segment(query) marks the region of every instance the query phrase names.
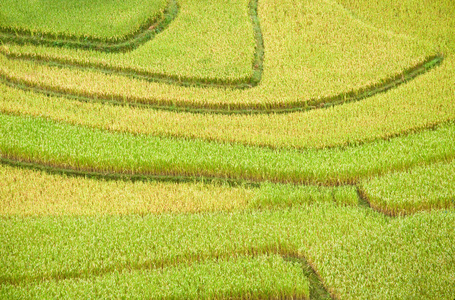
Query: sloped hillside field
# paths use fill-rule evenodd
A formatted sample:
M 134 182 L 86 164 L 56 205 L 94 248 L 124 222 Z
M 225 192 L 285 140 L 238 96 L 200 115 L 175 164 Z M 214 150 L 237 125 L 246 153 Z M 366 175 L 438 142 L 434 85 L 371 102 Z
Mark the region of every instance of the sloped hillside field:
M 455 299 L 455 21 L 455 6 L 451 0 L 426 1 L 308 0 L 230 0 L 20 1 L 4 0 L 0 6 L 0 267 L 0 299 L 83 299 L 88 298 L 217 299 Z

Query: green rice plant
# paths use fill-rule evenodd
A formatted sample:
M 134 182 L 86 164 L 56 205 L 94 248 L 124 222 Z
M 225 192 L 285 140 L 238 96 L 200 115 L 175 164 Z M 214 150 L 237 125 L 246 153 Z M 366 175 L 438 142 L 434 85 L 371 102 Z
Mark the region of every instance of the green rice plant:
M 411 132 L 453 119 L 455 110 L 454 91 L 452 81 L 455 65 L 453 56 L 448 51 L 442 66 L 408 83 L 388 92 L 357 103 L 303 113 L 295 113 L 283 115 L 251 116 L 222 116 L 191 114 L 181 114 L 129 107 L 116 107 L 94 103 L 74 103 L 70 100 L 18 92 L 2 87 L 1 111 L 9 113 L 41 116 L 80 125 L 117 131 L 221 141 L 274 147 L 319 148 L 350 145 L 382 138 L 387 138 Z M 52 80 L 58 82 L 59 87 L 63 85 L 59 80 L 66 77 L 68 82 L 73 82 L 71 89 L 81 85 L 81 81 L 86 82 L 85 86 L 91 86 L 93 91 L 101 91 L 110 86 L 106 93 L 113 93 L 115 86 L 129 86 L 128 91 L 135 97 L 152 93 L 159 87 L 161 96 L 159 101 L 164 103 L 166 98 L 190 99 L 189 103 L 202 100 L 231 101 L 239 98 L 243 92 L 220 91 L 208 89 L 192 88 L 183 89 L 173 86 L 148 84 L 119 77 L 100 75 L 96 72 L 75 72 L 75 70 L 61 70 Z M 451 23 L 440 22 L 425 26 L 419 26 L 413 21 L 419 18 L 409 18 L 406 14 L 402 15 L 413 28 L 414 32 L 421 29 L 420 36 L 425 33 L 426 28 L 432 28 L 436 24 L 441 32 L 449 32 L 451 28 L 443 29 Z M 32 76 L 32 71 L 36 69 L 36 78 L 48 78 L 54 71 L 50 68 L 39 69 L 36 65 L 20 64 L 17 69 L 27 70 L 28 75 Z M 427 12 L 435 17 L 438 12 L 430 7 Z M 9 64 L 7 60 L 2 60 L 2 68 Z M 418 22 L 425 22 L 431 19 L 421 18 Z M 247 99 L 257 99 L 249 93 Z M 6 73 L 14 73 L 11 67 Z M 450 36 L 446 34 L 445 39 L 450 40 Z M 362 124 L 365 126 L 353 126 L 353 124 Z M 137 90 L 144 91 L 137 94 Z M 435 42 L 443 38 L 439 37 Z
M 392 173 L 382 176 L 363 181 L 360 186 L 361 192 L 373 208 L 394 215 L 403 215 L 412 213 L 423 210 L 440 209 L 446 209 L 455 207 L 455 161 L 445 163 L 438 163 L 427 166 L 422 166 L 411 169 L 405 172 Z
M 413 0 L 379 3 L 345 0 L 336 1 L 259 0 L 257 10 L 264 39 L 264 73 L 259 85 L 245 89 L 186 87 L 156 83 L 93 70 L 59 67 L 0 56 L 0 72 L 9 86 L 0 84 L 0 161 L 0 211 L 0 298 L 25 297 L 58 297 L 78 298 L 152 292 L 163 280 L 175 298 L 296 296 L 294 279 L 302 285 L 302 296 L 316 297 L 314 282 L 336 299 L 452 299 L 455 292 L 455 207 L 449 203 L 453 178 L 455 149 L 454 30 L 452 2 L 444 0 L 435 3 Z M 254 27 L 247 2 L 195 1 L 182 1 L 179 17 L 150 44 L 176 33 L 190 7 L 218 5 L 219 11 L 200 14 L 207 19 L 238 12 L 218 28 L 207 28 L 207 35 L 240 23 L 248 30 L 231 33 L 249 41 L 242 67 L 229 69 L 228 56 L 221 47 L 229 37 L 218 38 L 221 51 L 207 52 L 205 57 L 219 59 L 197 72 L 191 69 L 205 64 L 186 57 L 162 64 L 174 65 L 165 70 L 226 83 L 254 77 Z M 247 103 L 253 108 L 266 109 L 314 100 L 319 109 L 276 115 L 224 115 L 185 113 L 127 106 L 144 95 L 156 95 L 158 105 L 200 105 L 234 108 Z M 422 63 L 427 56 L 442 52 L 445 62 L 406 84 L 357 102 L 327 108 L 326 97 L 372 87 L 381 88 L 382 79 L 393 78 L 408 68 Z M 80 61 L 110 63 L 93 51 L 12 45 L 0 46 L 6 56 L 33 55 Z M 53 89 L 41 91 L 81 95 L 125 98 L 121 106 L 46 95 L 19 89 L 21 84 L 38 89 L 49 86 Z M 6 166 L 7 163 L 62 173 L 57 175 Z M 150 178 L 170 179 L 185 183 L 157 183 Z M 364 204 L 359 194 L 371 202 L 371 208 Z M 193 64 L 186 67 L 176 65 L 186 60 Z M 81 174 L 91 178 L 73 177 L 66 174 Z M 231 187 L 218 182 L 237 182 Z M 294 183 L 316 184 L 303 187 Z M 144 179 L 140 181 L 106 179 Z
M 455 127 L 453 123 L 448 123 L 435 129 L 395 138 L 386 141 L 382 140 L 353 147 L 325 149 L 321 150 L 308 149 L 300 151 L 292 149 L 277 150 L 233 144 L 225 144 L 195 140 L 187 140 L 108 132 L 49 121 L 40 118 L 20 117 L 0 114 L 0 149 L 2 153 L 2 159 L 10 159 L 63 169 L 87 172 L 129 174 L 196 178 L 203 177 L 252 181 L 289 182 L 297 183 L 334 185 L 355 183 L 360 179 L 393 171 L 404 170 L 414 166 L 452 159 L 455 155 Z
M 258 37 L 254 34 L 250 7 L 248 0 L 225 1 L 221 0 L 213 1 L 192 1 L 184 0 L 179 2 L 179 13 L 175 20 L 162 32 L 153 39 L 130 51 L 117 53 L 109 53 L 101 51 L 41 46 L 6 44 L 3 50 L 12 55 L 12 48 L 25 49 L 34 48 L 39 49 L 43 48 L 47 54 L 42 60 L 62 63 L 67 65 L 99 70 L 109 73 L 118 73 L 137 78 L 168 82 L 186 82 L 234 85 L 250 83 L 254 74 L 253 65 L 258 62 L 255 53 Z M 51 53 L 53 50 L 60 59 L 53 60 Z M 33 60 L 39 60 L 39 53 L 34 51 Z M 24 52 L 21 57 L 27 56 Z
M 357 231 L 355 224 L 340 230 L 338 237 L 332 232 L 329 237 L 325 237 L 325 243 L 312 244 L 309 255 L 314 266 L 324 265 L 317 270 L 329 287 L 343 281 L 343 287 L 338 290 L 329 288 L 332 295 L 339 299 L 382 299 L 391 298 L 402 299 L 406 298 L 425 299 L 450 299 L 455 291 L 453 285 L 454 279 L 454 258 L 455 248 L 452 241 L 454 233 L 453 227 L 455 214 L 455 210 L 426 213 L 419 213 L 405 218 L 383 219 L 375 225 L 365 222 L 364 226 L 369 228 L 362 232 Z M 336 216 L 326 222 L 334 222 L 328 227 L 337 226 Z M 325 235 L 325 231 L 320 229 L 318 235 Z M 343 279 L 339 278 L 344 273 Z
M 166 4 L 166 0 L 140 1 L 135 0 L 123 1 L 116 0 L 107 2 L 98 0 L 94 1 L 85 0 L 76 2 L 66 0 L 57 2 L 48 0 L 31 2 L 27 1 L 22 1 L 5 0 L 0 7 L 0 34 L 11 33 L 17 35 L 24 34 L 37 37 L 39 39 L 50 37 L 56 40 L 60 39 L 97 40 L 117 41 L 126 39 L 131 35 L 139 31 L 146 25 L 150 26 L 157 19 L 162 15 Z
M 199 263 L 190 264 L 186 263 L 161 269 L 143 270 L 122 270 L 95 277 L 89 277 L 83 280 L 78 279 L 54 280 L 18 285 L 1 285 L 0 290 L 0 297 L 12 299 L 25 298 L 29 299 L 58 298 L 64 297 L 68 299 L 85 298 L 136 298 L 159 299 L 167 298 L 180 299 L 253 299 L 288 298 L 309 299 L 309 283 L 302 271 L 302 267 L 299 263 L 286 261 L 282 257 L 275 255 L 267 256 L 263 255 L 256 257 L 235 257 L 224 261 L 212 259 Z
M 232 213 L 139 215 L 121 216 L 62 217 L 21 218 L 15 217 L 0 218 L 0 239 L 5 242 L 0 244 L 0 280 L 2 287 L 9 285 L 35 284 L 48 280 L 72 281 L 78 278 L 82 281 L 98 276 L 129 270 L 150 270 L 215 259 L 221 260 L 243 256 L 273 255 L 305 257 L 320 277 L 324 285 L 333 297 L 345 299 L 413 298 L 435 297 L 439 299 L 450 299 L 454 292 L 453 282 L 455 249 L 453 244 L 454 234 L 453 227 L 455 215 L 453 210 L 417 214 L 404 218 L 391 219 L 367 209 L 347 206 L 336 206 L 330 203 L 321 203 L 313 205 L 279 210 L 246 211 Z
M 86 67 L 107 73 L 118 72 L 129 77 L 163 81 L 171 83 L 208 86 L 203 104 L 207 107 L 216 108 L 220 101 L 225 109 L 244 108 L 247 103 L 249 110 L 262 107 L 289 108 L 326 105 L 329 100 L 341 102 L 347 97 L 365 94 L 402 74 L 404 70 L 411 68 L 438 54 L 433 43 L 381 31 L 359 22 L 338 5 L 322 1 L 286 0 L 278 3 L 268 0 L 258 2 L 258 11 L 263 39 L 265 60 L 260 84 L 257 88 L 244 90 L 230 89 L 218 89 L 217 85 L 239 86 L 245 88 L 254 80 L 254 70 L 262 67 L 256 66 L 255 53 L 260 47 L 253 34 L 254 27 L 249 16 L 248 2 L 239 0 L 234 2 L 210 1 L 182 1 L 180 15 L 166 31 L 153 40 L 132 52 L 115 54 L 69 49 L 57 49 L 48 47 L 4 45 L 1 52 L 11 57 L 57 63 L 61 67 L 65 65 Z M 149 102 L 162 103 L 156 99 L 163 98 L 167 106 L 197 102 L 201 96 L 199 92 L 185 91 L 186 87 L 158 83 L 149 87 L 154 93 L 142 94 Z M 78 93 L 95 96 L 89 83 L 83 85 L 75 73 L 70 78 L 54 75 L 65 85 L 52 81 L 49 74 L 41 85 L 52 85 L 54 89 L 70 89 L 71 82 L 80 87 Z M 121 94 L 127 100 L 131 92 L 125 93 L 123 84 L 104 96 Z M 31 77 L 21 68 L 15 67 L 16 71 L 10 71 L 14 76 Z M 109 76 L 101 81 L 110 81 Z M 200 19 L 193 21 L 196 14 Z
M 60 97 L 49 97 L 29 92 L 25 92 L 0 84 L 0 111 L 11 114 L 20 114 L 38 116 L 79 125 L 115 131 L 128 132 L 135 134 L 149 134 L 170 137 L 194 138 L 277 148 L 291 147 L 296 148 L 322 148 L 362 143 L 378 139 L 384 139 L 416 131 L 455 119 L 454 85 L 450 84 L 455 66 L 455 60 L 447 58 L 442 66 L 398 88 L 356 103 L 304 112 L 275 115 L 222 115 L 179 113 L 130 107 L 115 106 L 98 103 L 83 103 Z M 95 89 L 101 88 L 94 79 L 93 84 Z M 200 89 L 199 93 L 203 96 L 204 90 Z
M 352 186 L 334 187 L 310 186 L 299 186 L 272 184 L 262 184 L 259 191 L 257 192 L 249 202 L 250 207 L 258 209 L 275 208 L 280 209 L 314 203 L 329 202 L 336 203 L 342 205 L 347 205 L 356 206 L 358 203 L 358 197 L 356 188 Z
M 81 37 L 71 35 L 69 28 L 65 33 L 55 33 L 51 34 L 43 32 L 36 32 L 28 30 L 16 28 L 0 28 L 0 41 L 3 43 L 7 42 L 17 44 L 47 45 L 53 47 L 58 47 L 75 48 L 100 51 L 109 52 L 121 52 L 130 51 L 150 40 L 157 34 L 166 29 L 169 24 L 176 16 L 178 12 L 178 5 L 176 0 L 169 0 L 167 6 L 156 13 L 156 15 L 150 16 L 146 21 L 133 31 L 128 33 L 120 37 L 110 36 L 105 39 L 88 35 Z M 67 13 L 70 9 L 62 9 L 59 5 L 68 6 L 68 3 L 60 2 L 57 4 L 53 3 L 48 12 L 56 13 L 56 5 L 60 13 L 63 11 Z M 114 27 L 107 28 L 106 24 L 100 28 L 106 30 L 109 33 L 113 33 L 111 28 L 118 29 L 126 29 L 130 27 L 123 23 L 122 28 Z M 131 11 L 125 9 L 110 16 L 106 19 L 112 19 L 114 16 L 119 17 Z M 82 26 L 78 23 L 77 31 L 87 27 Z M 78 2 L 76 5 L 82 5 L 87 7 L 87 3 Z M 81 10 L 79 6 L 76 13 L 80 17 Z M 87 20 L 82 20 L 73 18 L 87 24 Z M 137 9 L 140 6 L 128 7 Z M 136 20 L 133 17 L 126 21 Z M 41 2 L 42 7 L 47 4 Z M 111 5 L 119 4 L 110 2 Z M 94 21 L 93 16 L 89 20 Z M 97 9 L 103 6 L 98 5 Z M 139 24 L 129 24 L 133 26 Z M 155 5 L 160 3 L 154 2 Z M 121 2 L 124 4 L 132 4 Z M 91 9 L 90 13 L 94 13 Z M 74 10 L 70 12 L 74 14 Z
M 414 36 L 422 39 L 429 40 L 437 44 L 444 53 L 449 54 L 453 54 L 455 50 L 455 42 L 453 38 L 455 31 L 455 22 L 453 16 L 455 13 L 455 8 L 452 1 L 448 0 L 429 1 L 407 0 L 398 2 L 392 1 L 345 0 L 335 0 L 349 10 L 354 17 L 362 21 L 371 24 L 376 27 L 402 34 Z
M 244 187 L 229 187 L 225 185 L 217 185 L 198 183 L 177 183 L 111 180 L 103 180 L 80 177 L 71 177 L 64 175 L 54 175 L 43 172 L 23 169 L 0 165 L 0 216 L 45 216 L 49 215 L 58 216 L 100 215 L 157 214 L 169 212 L 176 213 L 194 213 L 212 211 L 227 211 L 243 209 L 247 206 L 250 200 L 256 193 L 256 189 Z
M 354 187 L 329 187 L 264 184 L 258 187 L 246 186 L 231 186 L 198 182 L 186 183 L 143 181 L 109 180 L 53 174 L 3 165 L 0 165 L 0 216 L 35 216 L 70 216 L 123 215 L 136 214 L 140 215 L 168 213 L 194 213 L 251 209 L 260 209 L 292 207 L 322 202 L 332 202 L 341 205 L 350 205 L 354 206 L 358 204 L 358 197 Z

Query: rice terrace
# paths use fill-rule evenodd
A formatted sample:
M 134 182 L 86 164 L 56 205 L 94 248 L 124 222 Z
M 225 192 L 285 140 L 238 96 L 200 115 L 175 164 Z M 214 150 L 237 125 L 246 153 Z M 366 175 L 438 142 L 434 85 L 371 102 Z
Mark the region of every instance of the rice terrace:
M 451 0 L 382 0 L 0 0 L 0 299 L 170 298 L 177 299 L 455 299 L 455 2 Z

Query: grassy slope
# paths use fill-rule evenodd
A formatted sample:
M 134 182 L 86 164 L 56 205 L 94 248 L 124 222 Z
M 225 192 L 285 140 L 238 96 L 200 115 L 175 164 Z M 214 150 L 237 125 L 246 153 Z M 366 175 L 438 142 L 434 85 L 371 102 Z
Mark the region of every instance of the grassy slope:
M 115 40 L 135 32 L 141 28 L 148 20 L 153 19 L 161 14 L 166 4 L 166 0 L 156 0 L 142 1 L 134 0 L 126 1 L 120 0 L 108 1 L 92 0 L 76 1 L 51 1 L 47 0 L 31 1 L 26 1 L 4 0 L 0 8 L 0 28 L 12 30 L 21 30 L 34 33 L 42 33 L 50 35 L 67 35 L 84 38 L 85 37 L 91 37 L 109 40 Z

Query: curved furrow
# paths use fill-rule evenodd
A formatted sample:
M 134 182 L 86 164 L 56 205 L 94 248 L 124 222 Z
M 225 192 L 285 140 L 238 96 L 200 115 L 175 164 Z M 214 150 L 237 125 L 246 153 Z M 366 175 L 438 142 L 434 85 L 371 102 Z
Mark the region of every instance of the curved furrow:
M 27 30 L 0 28 L 0 43 L 11 43 L 21 45 L 32 45 L 54 47 L 60 47 L 108 52 L 124 52 L 134 50 L 153 38 L 158 34 L 167 28 L 170 23 L 175 19 L 178 13 L 178 5 L 177 0 L 170 0 L 159 18 L 153 18 L 149 20 L 136 32 L 127 35 L 115 41 L 108 41 L 91 37 L 87 37 L 83 39 L 70 36 L 59 36 L 57 39 L 53 34 L 38 33 L 32 33 Z
M 386 78 L 370 86 L 328 97 L 321 97 L 295 102 L 270 104 L 265 106 L 261 106 L 245 104 L 234 105 L 224 104 L 210 105 L 210 103 L 200 104 L 189 104 L 188 101 L 182 103 L 171 100 L 165 101 L 153 98 L 141 98 L 131 97 L 125 100 L 125 97 L 121 95 L 88 93 L 82 96 L 78 91 L 65 89 L 64 91 L 55 86 L 43 84 L 16 78 L 4 72 L 0 72 L 0 81 L 9 86 L 26 91 L 31 91 L 49 96 L 63 97 L 83 102 L 96 102 L 159 110 L 163 110 L 177 112 L 184 112 L 208 114 L 225 114 L 229 115 L 234 114 L 281 114 L 305 111 L 316 109 L 329 107 L 362 100 L 373 96 L 380 93 L 384 93 L 405 83 L 423 74 L 442 63 L 443 57 L 440 53 L 426 58 L 423 62 L 411 67 L 392 77 Z M 135 78 L 136 74 L 131 76 L 125 73 L 123 75 Z M 197 83 L 196 86 L 207 87 L 203 84 Z
M 396 171 L 406 170 L 415 166 L 453 159 L 455 155 L 454 123 L 450 122 L 433 129 L 390 139 L 343 148 L 294 150 L 286 149 L 275 150 L 266 148 L 192 140 L 175 139 L 106 132 L 101 130 L 89 129 L 57 122 L 47 121 L 40 118 L 22 118 L 14 116 L 0 115 L 4 138 L 0 140 L 1 159 L 40 165 L 44 168 L 54 168 L 74 172 L 91 173 L 95 176 L 106 174 L 118 174 L 113 177 L 131 176 L 165 178 L 177 177 L 181 180 L 193 180 L 199 177 L 241 182 L 245 181 L 258 182 L 268 181 L 272 182 L 325 185 L 356 184 L 360 179 Z
M 214 78 L 202 80 L 198 78 L 178 75 L 163 74 L 137 70 L 133 68 L 121 68 L 88 62 L 69 61 L 64 59 L 44 57 L 37 54 L 30 55 L 24 54 L 18 55 L 10 53 L 0 48 L 0 52 L 8 58 L 14 60 L 26 60 L 45 65 L 56 66 L 62 68 L 70 68 L 82 70 L 95 70 L 107 74 L 114 74 L 130 78 L 160 83 L 184 86 L 191 86 L 217 88 L 242 89 L 256 87 L 260 82 L 262 77 L 264 54 L 264 44 L 257 10 L 258 8 L 258 0 L 251 0 L 249 4 L 249 11 L 250 17 L 253 27 L 253 32 L 255 43 L 255 50 L 253 56 L 251 75 L 247 79 L 242 78 L 227 81 L 220 79 Z M 178 11 L 178 6 L 176 0 L 171 0 L 168 8 L 163 20 L 154 26 L 152 30 L 148 30 L 138 36 L 138 41 L 134 40 L 117 45 L 100 45 L 99 49 L 89 44 L 81 48 L 89 50 L 97 50 L 111 52 L 130 51 L 138 47 L 152 38 L 158 33 L 164 30 L 176 16 Z M 3 80 L 13 83 L 5 73 Z M 36 45 L 46 45 L 37 40 Z M 106 47 L 112 47 L 112 49 Z
M 396 278 L 411 285 L 406 278 L 400 278 L 399 274 L 411 275 L 418 267 L 423 275 L 430 275 L 433 267 L 440 266 L 442 271 L 450 276 L 451 240 L 453 233 L 450 225 L 454 217 L 453 210 L 446 215 L 434 212 L 407 217 L 391 219 L 370 211 L 352 207 L 336 207 L 330 204 L 321 204 L 281 210 L 250 211 L 235 213 L 190 214 L 150 216 L 109 216 L 37 217 L 21 218 L 11 216 L 0 219 L 1 237 L 10 239 L 10 244 L 2 244 L 0 252 L 11 254 L 1 256 L 2 282 L 11 284 L 42 279 L 81 277 L 100 274 L 129 267 L 153 268 L 215 258 L 228 258 L 235 255 L 250 256 L 276 254 L 286 257 L 304 257 L 320 276 L 331 295 L 338 298 L 349 291 L 358 295 L 366 291 L 378 295 L 377 289 L 386 289 L 380 295 L 399 288 L 378 278 Z M 355 285 L 358 280 L 375 280 L 379 281 L 369 282 L 367 287 Z M 423 242 L 432 239 L 435 234 L 438 243 Z M 408 255 L 418 255 L 415 259 L 405 260 Z M 21 264 L 22 259 L 29 259 L 29 264 Z M 449 259 L 447 265 L 441 264 L 441 260 Z M 421 263 L 425 264 L 429 269 L 421 268 Z M 397 253 L 396 246 L 400 246 L 401 251 Z M 333 275 L 338 269 L 341 274 Z
M 92 280 L 98 277 L 104 277 L 111 274 L 117 274 L 123 271 L 133 272 L 142 271 L 156 271 L 165 272 L 166 269 L 173 268 L 185 268 L 187 264 L 196 268 L 198 264 L 203 264 L 214 259 L 218 262 L 228 261 L 234 258 L 237 259 L 244 257 L 250 260 L 278 255 L 285 262 L 301 265 L 303 275 L 308 278 L 309 284 L 309 299 L 332 299 L 321 279 L 313 268 L 304 257 L 296 254 L 286 252 L 282 254 L 280 251 L 266 251 L 249 249 L 255 254 L 245 253 L 241 251 L 219 256 L 207 256 L 200 259 L 191 260 L 186 263 L 185 261 L 150 261 L 143 264 L 119 266 L 109 269 L 96 269 L 89 273 L 75 273 L 59 274 L 54 277 L 44 277 L 39 276 L 35 278 L 15 278 L 10 280 L 6 278 L 0 278 L 0 286 L 6 287 L 11 286 L 18 287 L 22 285 L 31 286 L 35 284 L 42 284 L 49 280 L 57 283 L 70 280 Z M 295 298 L 295 295 L 286 295 L 295 299 L 300 299 L 302 298 Z M 305 296 L 303 299 L 307 299 Z
M 270 30 L 272 26 L 285 30 L 286 20 L 295 21 L 288 39 L 301 35 L 300 30 L 324 31 L 323 15 L 333 13 L 333 28 L 350 27 L 345 15 L 357 16 L 346 8 L 338 15 L 336 2 L 325 1 L 324 9 L 316 10 L 321 3 L 290 1 L 281 3 L 267 2 L 261 7 L 263 28 L 259 25 L 258 0 L 250 0 L 248 11 L 254 33 L 254 57 L 243 64 L 242 73 L 231 78 L 221 71 L 225 64 L 208 75 L 192 71 L 163 73 L 153 66 L 141 72 L 125 64 L 123 69 L 97 61 L 105 54 L 97 54 L 86 60 L 60 58 L 38 53 L 24 51 L 1 46 L 0 92 L 0 167 L 12 170 L 29 169 L 61 181 L 61 187 L 75 183 L 64 178 L 93 181 L 64 192 L 79 199 L 79 209 L 64 210 L 72 200 L 57 201 L 59 185 L 50 183 L 28 195 L 18 192 L 27 175 L 0 170 L 0 176 L 10 176 L 0 186 L 0 194 L 11 197 L 0 201 L 0 239 L 7 242 L 0 245 L 0 296 L 11 289 L 55 282 L 55 286 L 67 292 L 67 282 L 89 282 L 98 289 L 101 278 L 121 273 L 177 269 L 210 262 L 220 264 L 229 260 L 277 256 L 286 263 L 299 263 L 309 285 L 309 299 L 382 298 L 393 295 L 399 298 L 450 295 L 453 278 L 453 239 L 455 160 L 455 123 L 450 113 L 453 89 L 446 87 L 428 97 L 436 100 L 427 102 L 416 96 L 422 82 L 440 79 L 443 84 L 449 81 L 454 59 L 444 51 L 436 53 L 432 43 L 403 36 L 381 30 L 382 36 L 357 52 L 347 49 L 351 38 L 363 42 L 376 34 L 368 22 L 356 20 L 368 29 L 342 38 L 330 35 L 310 52 L 321 60 L 284 67 L 279 60 L 294 55 L 292 63 L 304 61 L 309 52 L 299 51 L 278 53 L 288 40 L 278 38 L 281 30 Z M 177 0 L 170 0 L 162 19 L 149 23 L 127 40 L 115 43 L 95 39 L 82 42 L 68 38 L 53 40 L 51 36 L 34 37 L 25 31 L 18 34 L 0 30 L 0 41 L 21 45 L 55 46 L 109 52 L 126 52 L 137 48 L 167 27 L 179 11 Z M 196 189 L 178 187 L 178 193 L 190 200 L 174 210 L 152 199 L 175 196 L 175 187 L 160 190 L 151 184 L 161 182 L 209 185 L 198 196 L 224 197 L 232 202 L 244 200 L 231 207 L 203 204 L 193 197 Z M 124 208 L 109 200 L 110 207 L 98 202 L 104 193 L 130 193 L 123 185 L 111 190 L 108 186 L 92 198 L 94 182 L 150 184 L 143 193 L 152 197 L 129 202 L 119 198 Z M 375 48 L 374 57 L 364 65 L 361 82 L 355 68 L 339 73 L 332 66 L 342 69 L 354 61 L 362 65 L 363 54 Z M 325 108 L 362 100 L 384 92 L 390 93 L 349 105 L 357 107 L 325 118 Z M 340 124 L 361 127 L 372 126 L 378 130 L 341 131 L 341 138 L 334 134 Z M 408 90 L 393 89 L 442 64 L 445 58 L 445 64 L 408 86 Z M 301 135 L 298 125 L 316 136 L 308 142 L 295 142 Z M 401 91 L 412 95 L 379 110 Z M 272 114 L 280 114 L 269 129 L 257 130 Z M 61 75 L 74 71 L 80 88 Z M 308 85 L 299 90 L 301 82 L 323 85 L 305 94 Z M 92 118 L 83 109 L 102 114 L 95 122 L 80 119 Z M 122 113 L 132 119 L 140 115 L 137 122 L 114 119 Z M 357 59 L 345 60 L 329 52 L 346 53 Z M 319 132 L 304 125 L 318 118 Z M 246 1 L 241 3 L 243 24 L 247 18 Z M 399 119 L 400 112 L 405 117 L 424 120 L 412 123 Z M 268 46 L 277 60 L 264 60 Z M 220 185 L 233 194 L 212 192 Z M 277 81 L 284 74 L 289 75 L 289 84 Z M 375 102 L 376 106 L 357 108 L 367 101 Z M 248 128 L 246 118 L 256 118 L 254 126 Z M 303 78 L 286 74 L 293 71 L 305 73 Z M 101 88 L 110 79 L 120 84 Z M 128 87 L 135 92 L 131 96 L 120 92 Z M 131 208 L 143 200 L 150 206 Z M 280 125 L 279 119 L 296 118 Z M 333 78 L 326 87 L 321 79 Z M 98 88 L 89 89 L 91 78 Z M 417 108 L 402 111 L 406 104 Z M 393 76 L 377 80 L 378 74 Z M 161 122 L 167 118 L 175 118 L 174 122 Z M 300 91 L 289 97 L 292 88 Z M 335 80 L 343 73 L 347 79 Z M 251 54 L 252 38 L 247 46 Z M 386 67 L 376 68 L 384 60 Z M 31 186 L 40 182 L 29 179 Z M 17 97 L 16 104 L 7 97 Z M 313 119 L 302 118 L 314 113 Z

